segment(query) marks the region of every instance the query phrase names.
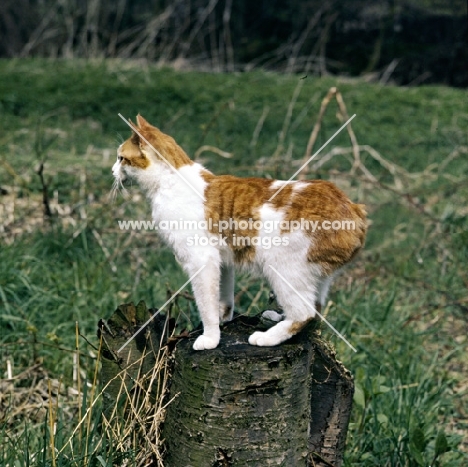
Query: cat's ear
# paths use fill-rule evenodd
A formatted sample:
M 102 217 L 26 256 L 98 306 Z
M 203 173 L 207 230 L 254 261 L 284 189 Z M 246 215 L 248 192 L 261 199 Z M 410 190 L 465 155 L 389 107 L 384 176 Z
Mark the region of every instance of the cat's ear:
M 139 114 L 137 115 L 137 119 L 138 127 L 141 128 L 148 128 L 152 126 Z

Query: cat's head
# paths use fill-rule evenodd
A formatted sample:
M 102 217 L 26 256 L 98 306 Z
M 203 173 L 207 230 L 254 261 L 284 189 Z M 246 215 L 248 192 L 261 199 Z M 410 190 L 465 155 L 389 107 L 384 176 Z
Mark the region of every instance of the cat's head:
M 189 165 L 193 163 L 175 140 L 147 122 L 142 116 L 137 115 L 137 126 L 130 122 L 133 129 L 132 135 L 123 143 L 119 147 L 117 151 L 117 160 L 112 169 L 113 174 L 117 182 L 122 182 L 128 177 L 134 178 L 146 172 L 157 170 L 163 164 L 177 169 L 185 165 Z

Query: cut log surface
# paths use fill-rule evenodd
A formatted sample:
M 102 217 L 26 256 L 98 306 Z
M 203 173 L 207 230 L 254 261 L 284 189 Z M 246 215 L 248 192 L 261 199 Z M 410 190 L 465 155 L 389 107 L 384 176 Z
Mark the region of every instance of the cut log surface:
M 248 335 L 262 327 L 259 319 L 241 317 L 224 326 L 220 345 L 213 350 L 199 352 L 191 349 L 195 337 L 179 342 L 176 349 L 170 397 L 176 396 L 168 408 L 163 434 L 167 448 L 166 463 L 168 467 L 275 466 L 339 466 L 341 463 L 353 392 L 352 377 L 335 358 L 333 353 L 314 330 L 317 324 L 312 324 L 297 336 L 277 347 L 255 347 L 247 343 Z

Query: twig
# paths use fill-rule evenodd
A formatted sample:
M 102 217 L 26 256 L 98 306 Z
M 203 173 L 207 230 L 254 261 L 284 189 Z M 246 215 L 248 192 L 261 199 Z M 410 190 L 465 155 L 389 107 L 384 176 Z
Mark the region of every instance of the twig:
M 193 28 L 186 42 L 182 44 L 181 51 L 179 55 L 178 59 L 185 58 L 190 48 L 193 41 L 201 29 L 204 23 L 210 14 L 217 4 L 219 0 L 210 0 L 209 4 L 205 8 L 198 17 L 198 22 Z
M 278 143 L 275 151 L 271 157 L 274 165 L 278 157 L 284 148 L 284 143 L 291 121 L 293 110 L 296 103 L 299 95 L 304 84 L 304 80 L 300 79 L 298 82 L 294 90 L 293 94 L 289 103 L 286 115 L 284 119 L 283 126 L 279 135 Z
M 233 0 L 226 0 L 225 7 L 223 14 L 223 33 L 226 52 L 226 69 L 229 73 L 234 71 L 234 52 L 232 43 L 230 27 L 231 13 Z
M 16 172 L 13 168 L 7 161 L 2 158 L 1 157 L 0 162 L 4 167 L 7 172 L 15 179 L 15 181 L 21 185 L 24 185 L 24 181 Z
M 400 59 L 393 59 L 389 65 L 386 68 L 381 77 L 379 81 L 379 84 L 384 85 L 387 83 L 391 75 L 399 63 Z
M 57 6 L 53 3 L 50 9 L 42 18 L 42 20 L 35 30 L 29 35 L 29 39 L 21 51 L 19 56 L 23 58 L 31 55 L 31 52 L 45 37 L 50 38 L 50 31 L 54 29 L 50 25 L 56 14 L 57 10 Z M 45 34 L 46 30 L 48 34 Z
M 48 190 L 48 185 L 45 181 L 43 173 L 44 169 L 44 163 L 43 160 L 40 164 L 38 169 L 36 173 L 39 175 L 42 187 L 42 198 L 45 218 L 51 219 L 53 215 L 51 210 L 50 205 Z
M 325 51 L 328 40 L 329 32 L 331 26 L 338 16 L 337 12 L 333 13 L 330 13 L 327 17 L 325 25 L 323 30 L 320 36 L 319 42 L 320 46 L 320 53 L 319 58 L 320 74 L 322 76 L 326 76 L 328 73 L 326 69 L 326 53 Z
M 296 42 L 292 47 L 291 54 L 288 60 L 286 72 L 291 73 L 295 71 L 296 62 L 298 57 L 299 52 L 311 30 L 317 25 L 322 15 L 324 8 L 323 4 L 312 17 L 309 21 L 306 27 Z M 306 67 L 306 73 L 310 66 L 310 61 Z
M 11 368 L 11 364 L 10 360 L 7 360 L 7 378 L 5 379 L 0 379 L 0 382 L 12 382 L 23 379 L 29 375 L 29 374 L 42 366 L 42 363 L 38 363 L 28 368 L 15 376 L 13 376 Z
M 323 116 L 328 105 L 330 101 L 336 93 L 337 89 L 335 86 L 329 89 L 326 95 L 322 101 L 317 120 L 311 133 L 306 149 L 303 159 L 303 164 L 310 159 L 313 147 L 317 139 L 321 126 Z M 299 180 L 304 180 L 308 172 L 308 166 L 306 166 L 299 176 Z
M 256 146 L 259 136 L 270 109 L 269 106 L 265 106 L 264 108 L 261 116 L 257 123 L 257 124 L 253 133 L 252 139 L 250 143 L 250 147 L 253 148 Z
M 112 260 L 112 258 L 108 250 L 104 244 L 102 238 L 99 234 L 95 229 L 92 229 L 92 232 L 102 250 L 104 254 L 104 255 L 108 261 L 111 268 L 112 272 L 116 273 L 117 272 L 117 268 L 115 264 Z
M 353 166 L 351 170 L 351 174 L 354 174 L 357 167 L 362 166 L 360 159 L 359 146 L 357 142 L 357 139 L 350 123 L 346 128 L 348 132 L 352 146 L 353 150 L 354 161 Z M 335 96 L 337 102 L 344 121 L 347 121 L 349 118 L 345 104 L 342 96 L 339 90 L 337 88 Z
M 309 160 L 312 149 L 317 139 L 321 126 L 324 114 L 331 100 L 334 96 L 338 105 L 343 121 L 349 120 L 349 118 L 345 104 L 341 92 L 335 87 L 331 87 L 322 102 L 317 120 L 309 139 L 305 154 L 303 159 L 303 163 Z M 346 127 L 352 145 L 352 149 L 354 160 L 351 171 L 352 175 L 358 167 L 372 180 L 376 179 L 361 162 L 360 157 L 360 147 L 350 122 Z M 307 165 L 299 176 L 300 181 L 306 178 L 309 169 Z
M 55 433 L 56 421 L 55 417 L 57 414 L 57 406 L 55 411 L 55 413 L 52 406 L 52 394 L 51 381 L 49 378 L 48 383 L 48 403 L 49 427 L 50 431 L 49 435 L 50 439 L 50 451 L 52 455 L 52 466 L 56 467 L 56 456 L 55 437 Z M 57 404 L 58 406 L 58 395 L 60 392 L 60 381 L 57 393 Z
M 425 210 L 424 206 L 416 201 L 410 193 L 403 193 L 394 188 L 387 185 L 378 180 L 374 181 L 378 186 L 391 192 L 395 194 L 401 198 L 407 201 L 408 204 L 414 208 L 419 212 L 427 217 L 434 222 L 438 224 L 444 224 L 441 220 L 436 218 L 430 213 Z
M 206 145 L 204 145 L 197 149 L 197 150 L 194 155 L 194 159 L 197 160 L 200 155 L 204 152 L 209 151 L 219 155 L 220 156 L 224 158 L 230 158 L 232 157 L 232 153 L 227 152 L 220 149 L 214 146 Z

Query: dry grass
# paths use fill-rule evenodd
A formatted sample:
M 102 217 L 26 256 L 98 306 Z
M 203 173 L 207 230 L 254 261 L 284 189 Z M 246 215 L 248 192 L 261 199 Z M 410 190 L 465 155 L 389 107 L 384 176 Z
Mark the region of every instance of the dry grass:
M 46 420 L 48 424 L 47 437 L 45 448 L 53 466 L 58 465 L 59 460 L 74 455 L 81 460 L 80 467 L 85 467 L 106 449 L 112 449 L 111 457 L 118 460 L 120 466 L 156 466 L 163 467 L 163 441 L 160 435 L 160 429 L 165 415 L 166 407 L 171 401 L 165 397 L 168 386 L 170 359 L 169 347 L 165 346 L 157 353 L 155 364 L 149 373 L 144 374 L 140 371 L 144 359 L 144 355 L 126 367 L 103 386 L 99 382 L 99 374 L 101 351 L 93 355 L 95 362 L 93 381 L 85 383 L 87 388 L 82 387 L 82 377 L 79 365 L 75 367 L 75 380 L 73 386 L 67 388 L 61 380 L 52 379 L 40 363 L 0 381 L 0 422 L 3 426 L 4 435 L 11 440 L 21 439 L 26 431 L 34 431 L 34 427 L 43 427 Z M 120 386 L 113 410 L 106 414 L 101 412 L 103 400 L 106 396 L 108 387 L 117 381 Z M 139 377 L 133 380 L 132 386 L 129 390 L 129 371 L 138 373 Z M 96 424 L 101 425 L 100 429 L 96 432 Z M 65 433 L 57 433 L 65 427 Z M 79 358 L 74 358 L 75 363 L 79 362 Z
M 59 380 L 51 378 L 47 371 L 43 368 L 42 364 L 38 363 L 9 378 L 0 380 L 0 422 L 6 423 L 6 431 L 14 436 L 20 435 L 17 431 L 18 426 L 24 426 L 25 422 L 33 424 L 39 424 L 43 423 L 50 406 L 57 407 L 59 406 L 64 418 L 70 422 L 75 419 L 80 403 L 80 394 L 74 387 L 65 387 Z
M 103 430 L 108 439 L 116 440 L 114 447 L 114 454 L 136 451 L 132 465 L 139 467 L 154 465 L 163 466 L 163 441 L 160 430 L 165 417 L 166 407 L 172 401 L 163 396 L 167 393 L 169 374 L 168 370 L 169 360 L 169 351 L 167 345 L 158 354 L 155 365 L 150 373 L 141 376 L 134 381 L 134 386 L 130 391 L 126 382 L 128 367 L 116 377 L 121 381 L 120 390 L 116 400 L 124 400 L 123 404 L 116 405 L 114 409 L 109 416 L 103 415 Z M 142 356 L 135 364 L 141 364 L 143 360 Z

